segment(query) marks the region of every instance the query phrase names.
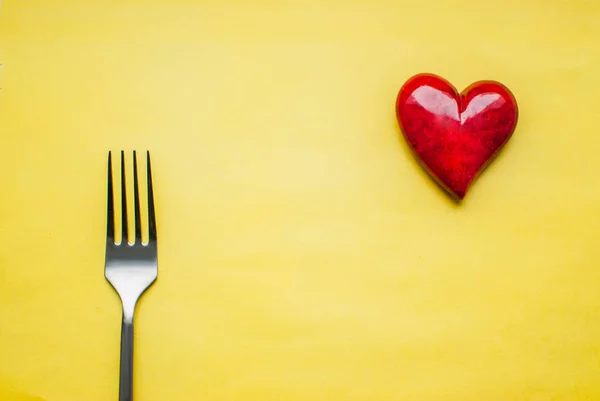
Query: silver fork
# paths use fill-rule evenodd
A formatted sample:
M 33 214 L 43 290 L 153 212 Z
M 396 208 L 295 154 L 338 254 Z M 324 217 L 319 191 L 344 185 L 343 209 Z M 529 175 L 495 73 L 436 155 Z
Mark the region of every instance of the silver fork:
M 138 299 L 155 281 L 158 273 L 157 254 L 157 237 L 150 160 L 149 152 L 147 152 L 148 234 L 149 239 L 147 244 L 142 243 L 142 233 L 140 213 L 140 205 L 136 151 L 133 152 L 135 229 L 135 239 L 133 243 L 128 243 L 128 234 L 125 169 L 124 151 L 121 151 L 121 178 L 122 238 L 119 243 L 115 243 L 114 205 L 113 196 L 112 162 L 111 151 L 108 155 L 107 239 L 106 244 L 105 277 L 113 287 L 121 299 L 123 312 L 122 321 L 120 365 L 119 401 L 131 401 L 133 397 L 133 362 L 134 328 L 133 322 L 135 309 Z

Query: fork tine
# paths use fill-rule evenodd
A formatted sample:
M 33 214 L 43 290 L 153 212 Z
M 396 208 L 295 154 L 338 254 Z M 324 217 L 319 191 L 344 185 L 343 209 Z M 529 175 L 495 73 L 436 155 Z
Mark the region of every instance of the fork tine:
M 134 198 L 135 220 L 135 243 L 142 243 L 142 235 L 140 211 L 140 207 L 139 188 L 137 166 L 137 157 L 135 149 L 133 152 L 133 161 L 134 183 Z
M 107 238 L 114 242 L 114 210 L 113 189 L 112 166 L 112 159 L 111 150 L 108 153 L 108 177 L 107 212 Z
M 122 191 L 121 196 L 122 218 L 122 237 L 121 242 L 122 244 L 128 242 L 128 228 L 127 209 L 126 186 L 126 180 L 125 159 L 124 152 L 122 149 L 121 154 L 121 185 Z
M 147 176 L 148 198 L 148 209 L 149 231 L 149 241 L 156 241 L 157 238 L 156 225 L 155 209 L 153 191 L 150 154 L 147 150 Z

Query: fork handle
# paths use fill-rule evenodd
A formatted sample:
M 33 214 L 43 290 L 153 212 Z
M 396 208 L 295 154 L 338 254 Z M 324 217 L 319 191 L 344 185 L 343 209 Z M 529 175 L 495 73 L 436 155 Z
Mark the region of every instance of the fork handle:
M 129 314 L 124 312 L 122 321 L 121 340 L 120 369 L 119 392 L 119 401 L 133 401 L 133 356 L 134 336 L 133 313 Z

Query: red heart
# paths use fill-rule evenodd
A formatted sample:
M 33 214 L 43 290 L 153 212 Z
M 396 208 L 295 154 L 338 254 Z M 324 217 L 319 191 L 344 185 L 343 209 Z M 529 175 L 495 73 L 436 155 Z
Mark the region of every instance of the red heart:
M 438 183 L 457 199 L 463 199 L 472 182 L 510 138 L 516 126 L 518 115 L 517 103 L 511 92 L 502 84 L 492 81 L 482 81 L 474 83 L 460 93 L 447 81 L 440 77 L 430 74 L 419 74 L 409 79 L 402 87 L 397 97 L 396 110 L 400 127 L 409 145 L 425 169 L 436 179 Z

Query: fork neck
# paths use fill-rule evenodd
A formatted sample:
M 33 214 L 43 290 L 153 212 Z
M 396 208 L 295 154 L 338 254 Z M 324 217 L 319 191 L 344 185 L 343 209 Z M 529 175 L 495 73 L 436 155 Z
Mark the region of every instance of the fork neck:
M 135 310 L 135 302 L 126 302 L 124 299 L 122 303 L 123 307 L 123 321 L 127 323 L 133 323 L 134 314 Z

